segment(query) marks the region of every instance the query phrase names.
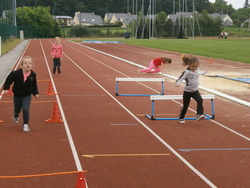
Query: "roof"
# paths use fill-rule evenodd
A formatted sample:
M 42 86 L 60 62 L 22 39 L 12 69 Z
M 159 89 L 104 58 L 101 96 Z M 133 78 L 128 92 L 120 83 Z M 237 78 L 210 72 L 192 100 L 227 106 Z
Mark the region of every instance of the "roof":
M 99 24 L 103 24 L 103 21 L 100 15 L 96 15 L 93 13 L 81 13 L 77 15 L 77 17 L 80 23 L 84 23 Z

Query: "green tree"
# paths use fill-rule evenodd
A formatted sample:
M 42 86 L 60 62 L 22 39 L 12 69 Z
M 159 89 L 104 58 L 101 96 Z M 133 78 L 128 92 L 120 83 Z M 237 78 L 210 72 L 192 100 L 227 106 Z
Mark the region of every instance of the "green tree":
M 42 37 L 40 38 L 49 37 L 60 36 L 60 29 L 57 24 L 55 20 L 50 14 L 50 8 L 48 7 L 18 7 L 16 10 L 17 26 L 26 26 L 33 27 L 33 37 Z

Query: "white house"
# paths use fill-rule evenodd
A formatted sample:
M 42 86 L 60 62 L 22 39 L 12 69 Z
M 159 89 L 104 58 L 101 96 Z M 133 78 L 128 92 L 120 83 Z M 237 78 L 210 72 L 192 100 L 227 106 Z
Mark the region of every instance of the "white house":
M 132 15 L 129 13 L 125 14 L 127 13 L 106 13 L 104 17 L 104 21 L 105 23 L 109 23 L 114 24 L 118 22 L 121 22 L 123 27 L 124 27 L 128 26 L 131 22 L 137 18 L 137 15 Z
M 72 25 L 73 18 L 69 16 L 65 16 L 57 15 L 52 17 L 55 19 L 56 19 L 57 23 L 58 21 L 60 25 L 60 23 L 63 24 L 64 24 L 68 26 Z

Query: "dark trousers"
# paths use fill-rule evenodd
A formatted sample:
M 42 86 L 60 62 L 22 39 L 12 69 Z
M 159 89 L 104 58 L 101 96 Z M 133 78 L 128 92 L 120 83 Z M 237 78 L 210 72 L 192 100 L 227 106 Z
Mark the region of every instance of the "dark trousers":
M 190 103 L 191 98 L 193 98 L 197 103 L 197 115 L 199 115 L 203 114 L 203 100 L 199 92 L 200 91 L 192 92 L 188 92 L 184 91 L 183 96 L 183 107 L 182 107 L 180 112 L 179 119 L 184 119 L 186 113 Z
M 59 74 L 60 72 L 61 74 L 61 59 L 59 58 L 54 58 L 53 61 L 53 73 L 57 72 L 56 71 L 57 68 Z
M 14 97 L 13 102 L 14 100 L 14 117 L 19 117 L 19 113 L 21 112 L 22 109 L 23 115 L 23 124 L 28 124 L 29 122 L 29 112 L 31 100 L 31 95 L 27 95 L 29 96 L 21 97 Z

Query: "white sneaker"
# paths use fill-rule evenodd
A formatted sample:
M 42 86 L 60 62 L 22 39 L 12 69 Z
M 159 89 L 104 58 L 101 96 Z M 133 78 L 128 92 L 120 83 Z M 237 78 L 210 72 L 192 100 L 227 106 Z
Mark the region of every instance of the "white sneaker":
M 179 121 L 182 125 L 183 124 L 185 123 L 185 119 L 179 119 Z
M 203 120 L 205 117 L 203 114 L 201 115 L 197 115 L 197 121 Z
M 13 122 L 17 124 L 19 123 L 19 117 L 13 117 Z
M 23 127 L 23 132 L 30 132 L 30 130 L 28 126 L 28 124 L 24 124 Z

